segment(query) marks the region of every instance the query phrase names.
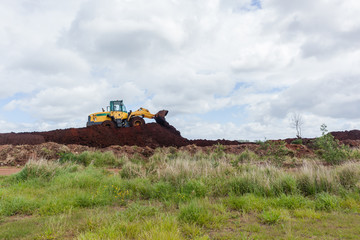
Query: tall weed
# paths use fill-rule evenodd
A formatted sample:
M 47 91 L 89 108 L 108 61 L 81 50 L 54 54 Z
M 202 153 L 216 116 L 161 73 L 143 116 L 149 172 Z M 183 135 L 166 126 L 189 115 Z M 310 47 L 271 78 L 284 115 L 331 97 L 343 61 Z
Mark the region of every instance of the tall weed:
M 79 170 L 79 166 L 72 164 L 61 165 L 57 162 L 49 161 L 44 159 L 36 160 L 31 159 L 28 162 L 20 172 L 11 176 L 9 180 L 12 182 L 16 182 L 29 180 L 34 179 L 50 180 L 56 176 L 61 174 L 75 172 Z
M 70 152 L 60 153 L 59 163 L 72 162 L 78 164 L 85 165 L 83 166 L 88 166 L 92 164 L 97 167 L 103 167 L 107 166 L 116 167 L 120 167 L 124 164 L 125 160 L 124 158 L 117 158 L 114 154 L 114 153 L 109 151 L 105 152 L 103 152 L 97 151 L 93 152 L 86 151 L 79 154 L 74 154 Z

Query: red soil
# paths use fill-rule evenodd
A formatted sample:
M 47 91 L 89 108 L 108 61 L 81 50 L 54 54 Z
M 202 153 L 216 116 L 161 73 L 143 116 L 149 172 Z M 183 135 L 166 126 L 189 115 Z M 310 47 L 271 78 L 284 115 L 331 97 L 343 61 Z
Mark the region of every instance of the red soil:
M 168 124 L 161 125 L 156 123 L 151 123 L 140 126 L 128 128 L 114 128 L 101 126 L 101 125 L 84 128 L 73 128 L 60 130 L 56 130 L 44 132 L 18 133 L 8 133 L 0 134 L 0 145 L 10 144 L 15 145 L 25 145 L 23 144 L 34 145 L 49 142 L 53 142 L 61 144 L 74 144 L 102 148 L 113 145 L 126 146 L 124 145 L 133 146 L 148 147 L 153 148 L 167 146 L 179 147 L 194 144 L 198 146 L 211 146 L 216 144 L 229 145 L 240 145 L 239 141 L 221 140 L 189 140 L 181 136 L 179 131 L 172 126 Z
M 352 130 L 350 131 L 343 131 L 331 132 L 332 135 L 337 139 L 341 141 L 346 140 L 360 140 L 360 130 Z
M 84 128 L 74 128 L 44 132 L 20 133 L 10 133 L 0 134 L 0 145 L 8 144 L 17 145 L 29 144 L 30 145 L 40 144 L 46 142 L 54 142 L 62 144 L 73 144 L 84 145 L 92 147 L 98 147 L 103 148 L 113 145 L 146 146 L 154 148 L 164 146 L 176 146 L 176 147 L 188 145 L 190 141 L 180 136 L 180 134 L 174 127 L 170 126 L 165 127 L 155 123 L 151 123 L 142 126 L 127 128 L 113 128 L 101 126 L 95 126 Z
M 60 130 L 56 130 L 44 132 L 18 133 L 8 133 L 0 134 L 0 145 L 12 144 L 13 145 L 37 145 L 42 143 L 51 142 L 62 144 L 73 144 L 99 148 L 105 148 L 113 145 L 124 146 L 131 146 L 148 147 L 152 148 L 173 146 L 178 147 L 190 145 L 195 145 L 203 147 L 208 146 L 212 146 L 217 144 L 226 145 L 247 145 L 255 143 L 239 143 L 238 141 L 222 140 L 190 140 L 183 138 L 177 130 L 166 122 L 167 124 L 162 125 L 155 123 L 146 124 L 138 127 L 122 128 L 115 128 L 100 126 L 95 126 L 84 128 L 73 128 Z M 360 130 L 351 130 L 353 131 L 336 132 L 332 132 L 336 139 L 353 146 L 359 146 L 360 134 Z M 312 139 L 303 139 L 303 143 L 306 145 L 310 144 Z M 286 143 L 291 143 L 292 139 L 286 139 Z

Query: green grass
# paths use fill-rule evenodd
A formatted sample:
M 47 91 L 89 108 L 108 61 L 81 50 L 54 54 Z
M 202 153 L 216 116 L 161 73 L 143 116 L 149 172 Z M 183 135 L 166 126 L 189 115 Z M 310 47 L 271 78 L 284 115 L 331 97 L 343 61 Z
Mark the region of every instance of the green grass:
M 271 225 L 281 223 L 279 222 L 283 219 L 281 211 L 277 209 L 267 209 L 269 210 L 264 210 L 260 216 L 259 217 L 261 222 L 265 224 Z
M 145 161 L 117 157 L 109 153 L 101 153 L 67 156 L 58 162 L 38 161 L 31 161 L 17 174 L 0 178 L 0 239 L 265 239 L 297 239 L 313 237 L 331 239 L 355 239 L 359 235 L 360 223 L 360 163 L 349 161 L 337 166 L 325 166 L 318 160 L 304 160 L 303 166 L 293 170 L 279 167 L 278 163 L 258 164 L 259 158 L 254 157 L 252 151 L 237 155 L 226 154 L 222 146 L 216 146 L 216 151 L 207 153 L 199 152 L 192 154 L 174 149 L 158 149 L 152 157 Z M 111 173 L 103 167 L 123 166 L 118 174 Z

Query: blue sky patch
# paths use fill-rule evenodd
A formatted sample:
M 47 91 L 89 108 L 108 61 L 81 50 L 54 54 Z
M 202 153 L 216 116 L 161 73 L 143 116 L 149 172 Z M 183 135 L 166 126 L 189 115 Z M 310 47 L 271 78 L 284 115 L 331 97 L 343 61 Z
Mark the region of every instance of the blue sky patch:
M 261 1 L 259 0 L 252 0 L 251 2 L 251 6 L 257 7 L 258 9 L 262 9 Z

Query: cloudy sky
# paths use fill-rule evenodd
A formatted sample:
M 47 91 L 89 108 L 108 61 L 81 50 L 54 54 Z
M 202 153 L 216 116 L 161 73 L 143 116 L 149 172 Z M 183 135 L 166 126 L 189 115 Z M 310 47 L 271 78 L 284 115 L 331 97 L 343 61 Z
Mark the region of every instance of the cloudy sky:
M 168 120 L 188 138 L 260 140 L 295 137 L 296 131 L 291 127 L 290 118 L 293 113 L 301 114 L 304 124 L 302 128 L 304 137 L 320 136 L 320 124 L 326 123 L 330 131 L 360 129 L 360 2 L 355 0 L 153 0 L 0 0 L 0 132 L 36 131 L 85 126 L 88 114 L 99 111 L 108 105 L 109 100 L 123 99 L 128 109 L 135 110 L 142 106 L 154 113 L 162 109 L 169 109 Z

